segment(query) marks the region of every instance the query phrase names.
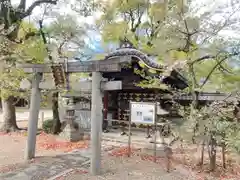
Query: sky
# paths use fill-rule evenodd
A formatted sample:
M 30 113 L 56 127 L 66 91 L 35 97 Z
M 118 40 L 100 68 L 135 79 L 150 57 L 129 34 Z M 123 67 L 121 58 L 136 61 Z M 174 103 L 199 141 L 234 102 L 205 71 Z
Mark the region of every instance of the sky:
M 69 14 L 73 16 L 76 16 L 79 23 L 83 23 L 94 24 L 95 22 L 96 17 L 99 17 L 101 13 L 99 12 L 94 13 L 93 16 L 89 16 L 84 18 L 83 17 L 79 18 L 78 14 L 72 10 L 71 6 L 70 3 L 73 3 L 74 3 L 74 0 L 67 0 L 70 2 L 69 4 L 59 5 L 58 6 L 58 12 L 63 15 L 65 14 Z M 101 37 L 99 33 L 95 32 L 89 32 L 91 38 L 87 38 L 86 41 L 87 45 L 93 52 L 98 53 L 103 53 L 103 49 L 101 46 Z M 31 21 L 38 22 L 39 19 L 41 19 L 43 13 L 44 5 L 43 6 L 35 8 L 31 16 L 26 19 L 27 21 Z M 44 17 L 44 23 L 45 25 L 50 23 L 53 20 L 51 19 L 45 19 Z M 36 0 L 27 0 L 27 8 Z M 17 4 L 21 1 L 19 0 L 12 0 L 13 5 L 14 4 Z
M 233 0 L 196 0 L 196 7 L 199 7 L 203 5 L 207 5 L 203 8 L 200 9 L 203 11 L 207 9 L 210 9 L 214 11 L 218 6 L 223 6 L 227 9 L 226 7 L 231 7 Z M 70 2 L 68 5 L 68 3 L 61 6 L 58 6 L 59 10 L 62 14 L 66 13 L 74 15 L 77 15 L 71 8 L 70 3 L 74 4 L 75 4 L 74 1 L 76 0 L 67 0 Z M 79 21 L 89 22 L 87 23 L 93 24 L 97 16 L 98 18 L 101 13 L 100 12 L 96 12 L 93 16 L 90 16 L 86 18 L 83 18 L 79 19 L 78 17 Z M 32 19 L 40 14 L 42 14 L 42 10 L 43 11 L 41 7 L 36 7 L 38 8 L 35 8 L 31 16 Z M 27 7 L 28 7 L 36 0 L 27 0 Z M 220 20 L 221 18 L 221 16 L 220 15 L 216 15 L 215 18 L 216 20 Z M 11 1 L 15 4 L 18 4 L 20 0 L 13 0 Z M 240 16 L 240 12 L 236 14 Z M 112 1 L 110 0 L 103 0 L 106 1 Z M 161 1 L 159 0 L 152 0 L 155 1 Z M 99 0 L 95 0 L 97 1 Z
M 206 5 L 205 8 L 201 8 L 202 10 L 203 11 L 207 9 L 209 9 L 213 10 L 219 6 L 223 6 L 227 9 L 226 7 L 230 7 L 232 4 L 233 0 L 196 0 L 196 7 L 198 7 L 202 5 Z M 72 11 L 70 4 L 71 3 L 72 3 L 73 5 L 75 0 L 67 0 L 70 2 L 69 4 L 65 4 L 62 6 L 58 6 L 60 12 L 65 13 L 71 14 L 74 15 L 78 15 Z M 83 18 L 79 19 L 79 20 L 87 22 L 91 24 L 93 24 L 95 19 L 101 14 L 100 12 L 96 12 L 93 16 L 90 16 L 86 18 L 82 19 Z M 36 7 L 33 12 L 31 16 L 31 17 L 35 17 L 42 13 L 42 8 L 40 7 Z M 36 0 L 27 0 L 27 7 L 28 7 Z M 20 0 L 13 0 L 11 1 L 15 4 L 18 4 Z M 222 16 L 216 15 L 216 20 L 219 20 L 221 17 Z M 237 13 L 240 17 L 240 12 L 238 13 Z M 110 0 L 103 0 L 106 1 L 112 1 Z M 161 1 L 159 0 L 152 0 L 155 1 Z
M 68 14 L 77 15 L 76 12 L 75 14 L 71 8 L 70 4 L 71 3 L 74 3 L 74 0 L 67 0 L 70 2 L 69 4 L 65 4 L 62 6 L 58 6 L 59 10 L 60 13 L 62 14 L 66 13 Z M 99 16 L 100 13 L 98 12 L 96 13 L 92 16 L 90 16 L 86 18 L 79 19 L 79 21 L 83 21 L 82 20 L 85 22 L 89 22 L 87 23 L 93 24 L 94 22 L 95 17 L 98 16 Z M 34 18 L 40 14 L 42 14 L 43 10 L 43 6 L 39 7 L 36 7 L 33 12 L 30 18 Z M 36 0 L 26 0 L 27 4 L 26 6 L 28 7 Z M 13 5 L 14 4 L 17 4 L 21 1 L 19 0 L 12 0 Z

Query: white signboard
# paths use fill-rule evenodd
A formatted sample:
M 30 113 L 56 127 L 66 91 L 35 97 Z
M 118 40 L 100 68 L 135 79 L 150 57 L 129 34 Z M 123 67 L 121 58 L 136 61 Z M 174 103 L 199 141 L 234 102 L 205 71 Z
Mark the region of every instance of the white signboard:
M 154 124 L 155 122 L 155 103 L 141 102 L 131 102 L 130 105 L 131 113 L 130 111 L 131 121 L 132 123 L 145 124 Z

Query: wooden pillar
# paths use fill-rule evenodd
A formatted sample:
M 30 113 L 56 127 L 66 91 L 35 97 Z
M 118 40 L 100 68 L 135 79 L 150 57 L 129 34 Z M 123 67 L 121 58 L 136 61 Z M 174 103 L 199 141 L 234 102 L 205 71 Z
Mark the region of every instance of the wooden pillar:
M 100 173 L 101 159 L 101 146 L 102 126 L 102 114 L 103 116 L 102 109 L 103 107 L 102 100 L 101 85 L 100 87 L 102 77 L 100 72 L 93 72 L 92 75 L 92 96 L 91 103 L 92 101 L 91 108 L 91 153 L 92 151 L 91 158 L 91 174 L 94 175 L 99 175 Z
M 108 91 L 104 91 L 104 104 L 103 105 L 105 110 L 104 113 L 104 119 L 107 119 L 108 109 Z
M 40 107 L 41 100 L 41 96 L 39 86 L 40 81 L 42 77 L 43 76 L 39 73 L 35 73 L 33 78 L 32 81 L 31 97 L 30 102 L 30 110 L 28 124 L 28 130 L 27 145 L 25 153 L 25 159 L 27 160 L 31 159 L 35 157 L 36 141 L 37 130 L 38 126 L 38 119 Z
M 103 106 L 103 114 L 104 118 L 102 119 L 107 119 L 108 111 L 108 91 L 104 91 Z M 103 130 L 104 132 L 108 132 L 107 127 L 108 129 L 108 121 L 107 120 L 103 120 Z

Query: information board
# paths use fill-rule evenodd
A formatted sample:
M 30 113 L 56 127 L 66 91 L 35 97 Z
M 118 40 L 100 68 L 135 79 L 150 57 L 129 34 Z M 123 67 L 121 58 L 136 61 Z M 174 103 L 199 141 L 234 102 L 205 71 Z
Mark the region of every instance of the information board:
M 156 112 L 155 105 L 156 107 L 155 103 L 145 102 L 130 102 L 130 107 L 131 111 L 130 113 L 131 119 L 131 123 L 144 124 L 154 124 L 155 122 L 155 116 Z

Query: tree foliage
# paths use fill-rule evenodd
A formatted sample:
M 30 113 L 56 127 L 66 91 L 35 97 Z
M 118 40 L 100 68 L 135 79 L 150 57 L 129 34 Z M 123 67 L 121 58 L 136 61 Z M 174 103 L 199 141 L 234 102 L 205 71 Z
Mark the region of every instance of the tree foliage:
M 13 5 L 13 2 L 10 0 L 2 0 L 0 3 L 0 41 L 1 45 L 0 48 L 1 64 L 3 68 L 1 70 L 2 85 L 5 87 L 1 89 L 1 96 L 4 114 L 4 124 L 2 130 L 7 131 L 7 132 L 17 130 L 18 128 L 16 124 L 15 106 L 13 101 L 15 94 L 19 89 L 19 85 L 20 81 L 23 77 L 23 73 L 16 66 L 16 61 L 27 60 L 24 58 L 31 56 L 35 56 L 28 59 L 33 62 L 43 61 L 41 59 L 44 55 L 43 51 L 39 54 L 38 52 L 41 48 L 40 42 L 34 43 L 31 41 L 27 41 L 31 38 L 35 38 L 38 34 L 35 28 L 31 24 L 26 25 L 23 21 L 25 18 L 30 16 L 36 7 L 46 3 L 52 4 L 56 4 L 58 0 L 39 0 L 35 1 L 28 7 L 26 7 L 26 0 L 20 0 L 17 5 Z M 31 51 L 26 50 L 27 46 L 29 46 L 31 50 L 36 52 L 30 54 Z M 25 28 L 27 26 L 27 31 Z
M 23 92 L 19 92 L 20 84 L 20 83 L 23 79 L 27 77 L 27 74 L 26 74 L 20 69 L 16 67 L 16 63 L 23 62 L 39 63 L 43 63 L 43 61 L 47 54 L 41 39 L 37 36 L 28 39 L 19 44 L 17 43 L 12 42 L 7 39 L 4 41 L 8 42 L 7 49 L 8 51 L 1 63 L 2 63 L 2 68 L 3 68 L 0 75 L 1 82 L 0 84 L 2 88 L 2 92 L 4 95 L 4 97 L 8 97 L 10 95 L 17 97 L 24 94 Z M 30 31 L 26 32 L 26 28 L 27 30 L 32 29 L 32 32 L 37 30 L 36 29 L 33 25 L 23 21 L 20 26 L 18 33 L 18 37 L 19 39 L 25 36 L 25 35 Z M 4 57 L 2 54 L 2 58 Z
M 230 71 L 229 64 L 230 57 L 235 56 L 239 54 L 237 47 L 239 47 L 239 43 L 233 44 L 231 39 L 225 39 L 220 36 L 221 32 L 228 30 L 232 27 L 236 28 L 237 22 L 237 18 L 235 14 L 239 8 L 239 3 L 233 4 L 232 7 L 228 7 L 228 12 L 226 13 L 219 7 L 214 10 L 207 10 L 203 11 L 204 7 L 200 8 L 194 8 L 195 0 L 188 4 L 184 4 L 182 0 L 168 2 L 164 1 L 152 3 L 149 1 L 136 0 L 131 2 L 119 0 L 115 0 L 103 6 L 104 13 L 98 23 L 102 33 L 104 41 L 108 42 L 117 41 L 125 37 L 133 43 L 135 47 L 140 49 L 150 55 L 158 56 L 158 60 L 168 66 L 182 69 L 188 77 L 190 88 L 189 92 L 197 90 L 200 91 L 212 76 L 220 73 Z M 217 12 L 223 17 L 219 20 L 213 19 Z M 229 52 L 229 47 L 235 47 L 233 51 Z M 201 79 L 205 79 L 206 83 L 201 84 Z M 205 72 L 200 71 L 204 69 Z
M 238 12 L 240 8 L 240 3 L 237 1 L 228 6 L 216 5 L 214 1 L 207 4 L 202 4 L 196 1 L 189 1 L 186 4 L 184 0 L 170 1 L 156 1 L 132 0 L 131 2 L 123 0 L 114 0 L 109 3 L 102 3 L 103 16 L 98 20 L 98 24 L 105 42 L 118 42 L 122 39 L 126 38 L 137 48 L 158 60 L 156 62 L 163 64 L 168 67 L 168 71 L 175 68 L 187 78 L 189 87 L 185 89 L 185 93 L 192 95 L 192 101 L 189 108 L 185 107 L 182 114 L 187 124 L 184 128 L 184 135 L 188 130 L 197 137 L 199 133 L 208 138 L 208 144 L 212 149 L 212 153 L 210 159 L 214 160 L 215 147 L 220 141 L 224 140 L 224 144 L 230 147 L 232 137 L 238 133 L 236 121 L 231 121 L 228 119 L 233 119 L 233 111 L 234 105 L 223 102 L 214 103 L 210 105 L 201 107 L 199 104 L 198 96 L 199 92 L 214 92 L 218 91 L 223 92 L 234 92 L 238 90 L 240 86 L 239 61 L 239 39 L 226 36 L 226 32 L 233 32 L 240 29 Z M 160 86 L 159 79 L 154 79 L 144 76 L 146 80 L 140 83 L 141 87 L 167 88 Z M 174 95 L 178 94 L 174 89 Z M 233 130 L 227 133 L 229 129 Z M 141 74 L 140 71 L 135 73 Z

